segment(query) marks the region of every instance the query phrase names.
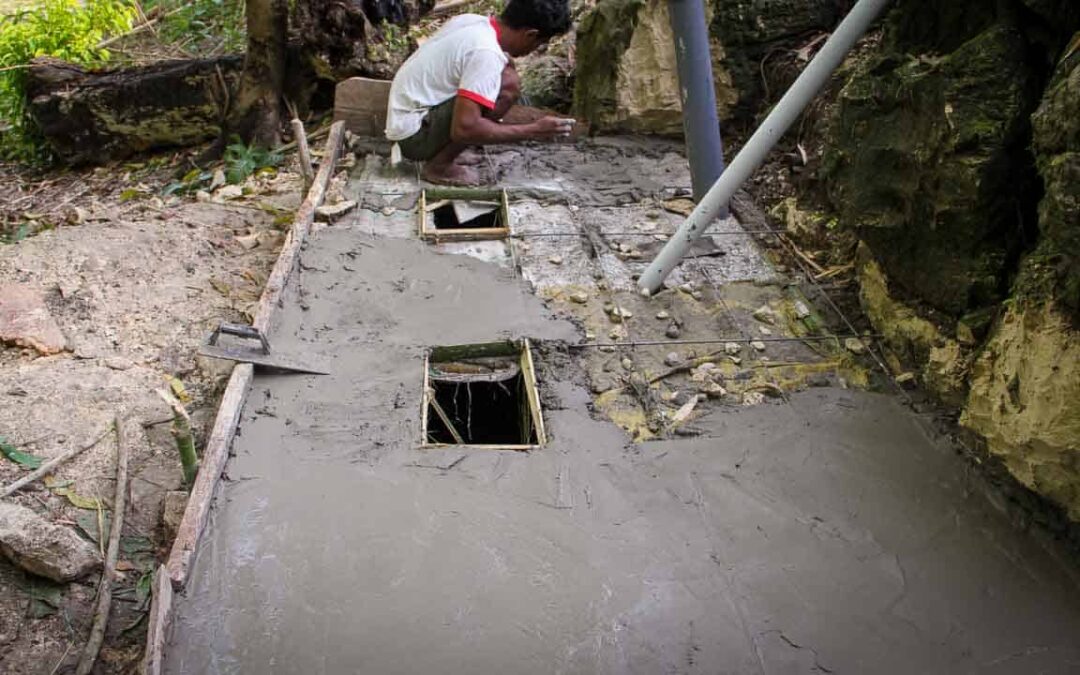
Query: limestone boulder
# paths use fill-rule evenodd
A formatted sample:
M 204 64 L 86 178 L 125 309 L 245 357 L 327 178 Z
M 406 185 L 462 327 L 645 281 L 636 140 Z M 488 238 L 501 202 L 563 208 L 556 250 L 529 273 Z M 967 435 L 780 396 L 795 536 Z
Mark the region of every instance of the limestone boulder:
M 904 57 L 888 54 L 871 60 L 844 86 L 823 167 L 830 197 L 843 225 L 853 229 L 871 246 L 890 279 L 905 292 L 956 318 L 970 310 L 1000 302 L 1009 273 L 1009 262 L 1016 259 L 1029 237 L 1036 217 L 1027 197 L 1038 190 L 1027 141 L 1028 116 L 1037 103 L 1038 92 L 1031 86 L 1039 80 L 1027 58 L 1028 42 L 1005 23 L 996 23 L 949 54 Z
M 574 106 L 576 114 L 588 120 L 595 130 L 676 135 L 682 134 L 682 109 L 672 29 L 666 0 L 602 0 L 581 20 L 577 34 Z M 713 46 L 714 74 L 719 115 L 723 120 L 737 98 L 730 75 L 724 65 L 724 50 L 717 41 Z
M 68 528 L 49 522 L 28 508 L 10 503 L 0 502 L 0 551 L 15 564 L 29 572 L 59 582 L 72 581 L 100 569 L 102 562 L 100 555 L 95 547 Z
M 960 422 L 985 438 L 990 452 L 1002 458 L 1009 470 L 1024 484 L 1064 507 L 1072 519 L 1080 522 L 1080 216 L 1080 53 L 1074 53 L 1061 62 L 1032 121 L 1037 162 L 1046 189 L 1039 207 L 1040 238 L 1035 250 L 1023 259 L 1013 290 L 1013 297 L 973 369 L 970 393 Z M 1073 42 L 1080 44 L 1080 33 Z
M 1073 521 L 1080 521 L 1080 363 L 1080 334 L 1069 326 L 1069 321 L 1048 303 L 1014 305 L 1005 314 L 973 368 L 968 402 L 962 414 L 961 423 L 984 438 L 989 452 L 1001 458 L 1011 473 L 1026 486 L 1064 507 Z

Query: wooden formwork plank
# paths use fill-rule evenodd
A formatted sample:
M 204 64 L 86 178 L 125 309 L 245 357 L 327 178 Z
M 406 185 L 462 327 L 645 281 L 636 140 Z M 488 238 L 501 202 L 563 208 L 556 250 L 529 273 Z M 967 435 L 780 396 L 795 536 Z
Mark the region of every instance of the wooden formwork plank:
M 205 528 L 216 487 L 227 463 L 230 446 L 238 426 L 244 402 L 254 377 L 254 367 L 250 364 L 237 364 L 232 371 L 204 452 L 200 468 L 192 489 L 168 559 L 158 575 L 143 667 L 143 674 L 156 675 L 161 672 L 172 612 L 172 595 L 186 585 L 202 534 Z M 331 127 L 322 163 L 312 186 L 298 210 L 291 230 L 264 288 L 252 324 L 265 334 L 271 328 L 275 311 L 280 306 L 284 290 L 293 271 L 296 267 L 302 247 L 313 228 L 316 208 L 322 204 L 343 146 L 344 124 L 336 121 Z

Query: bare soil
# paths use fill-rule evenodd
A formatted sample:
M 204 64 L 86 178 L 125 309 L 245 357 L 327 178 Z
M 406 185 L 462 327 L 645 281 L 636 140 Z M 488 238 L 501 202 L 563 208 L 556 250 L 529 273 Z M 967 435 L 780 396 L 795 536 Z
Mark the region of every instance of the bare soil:
M 228 365 L 196 356 L 197 346 L 219 320 L 244 321 L 257 300 L 301 196 L 301 179 L 293 169 L 247 180 L 244 196 L 232 200 L 161 196 L 161 190 L 183 167 L 185 155 L 81 171 L 29 176 L 10 167 L 0 167 L 0 232 L 9 243 L 0 246 L 0 284 L 21 284 L 39 290 L 68 341 L 68 351 L 48 358 L 24 347 L 0 346 L 0 433 L 20 451 L 48 459 L 71 447 L 101 441 L 58 470 L 48 484 L 38 483 L 10 498 L 94 541 L 100 540 L 99 519 L 108 517 L 114 491 L 116 440 L 108 428 L 118 412 L 143 423 L 131 460 L 130 506 L 126 518 L 108 633 L 96 673 L 132 672 L 142 655 L 149 575 L 171 544 L 161 524 L 164 493 L 181 488 L 181 472 L 168 409 L 156 390 L 170 389 L 186 398 L 199 446 L 212 420 Z M 90 577 L 63 587 L 36 579 L 0 559 L 0 672 L 49 674 L 68 670 L 78 659 L 90 625 L 97 578 Z M 7 484 L 24 474 L 25 468 L 0 458 L 0 483 Z M 85 508 L 98 499 L 103 509 Z

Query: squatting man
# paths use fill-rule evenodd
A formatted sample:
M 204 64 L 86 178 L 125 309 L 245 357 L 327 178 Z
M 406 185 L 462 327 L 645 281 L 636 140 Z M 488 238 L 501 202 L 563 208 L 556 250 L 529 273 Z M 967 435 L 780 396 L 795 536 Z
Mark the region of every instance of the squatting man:
M 554 37 L 566 33 L 572 25 L 568 0 L 510 0 L 499 17 L 464 14 L 450 20 L 403 64 L 393 80 L 389 100 L 386 133 L 388 140 L 398 143 L 403 157 L 424 162 L 423 179 L 439 184 L 478 185 L 478 172 L 470 166 L 480 158 L 467 150 L 468 146 L 536 140 L 552 140 L 569 137 L 575 120 L 549 116 L 524 124 L 513 125 L 500 122 L 520 95 L 521 80 L 511 59 L 531 54 Z

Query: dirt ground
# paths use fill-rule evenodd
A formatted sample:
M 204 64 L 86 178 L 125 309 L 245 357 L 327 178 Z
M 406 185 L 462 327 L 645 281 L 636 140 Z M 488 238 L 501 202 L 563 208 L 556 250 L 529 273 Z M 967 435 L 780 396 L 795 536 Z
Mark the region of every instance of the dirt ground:
M 107 518 L 114 495 L 116 441 L 110 425 L 118 413 L 143 424 L 130 463 L 130 492 L 108 634 L 95 673 L 133 672 L 144 648 L 150 574 L 171 543 L 161 524 L 165 492 L 181 489 L 181 469 L 171 427 L 171 412 L 156 391 L 169 390 L 185 399 L 198 444 L 211 423 L 228 365 L 196 356 L 197 346 L 220 320 L 243 321 L 257 300 L 301 196 L 301 181 L 291 160 L 277 174 L 248 179 L 241 198 L 160 196 L 178 168 L 168 157 L 144 162 L 42 176 L 34 181 L 8 167 L 0 173 L 4 244 L 0 244 L 0 288 L 18 287 L 40 295 L 67 343 L 63 352 L 49 356 L 12 344 L 0 346 L 0 434 L 19 451 L 47 459 L 73 447 L 100 441 L 58 470 L 47 486 L 39 482 L 10 498 L 56 523 L 65 524 L 96 543 L 99 539 L 99 510 Z M 63 673 L 76 663 L 89 630 L 97 580 L 95 574 L 65 586 L 43 582 L 0 559 L 0 671 L 7 673 Z M 24 474 L 25 468 L 0 458 L 0 482 L 6 485 Z

